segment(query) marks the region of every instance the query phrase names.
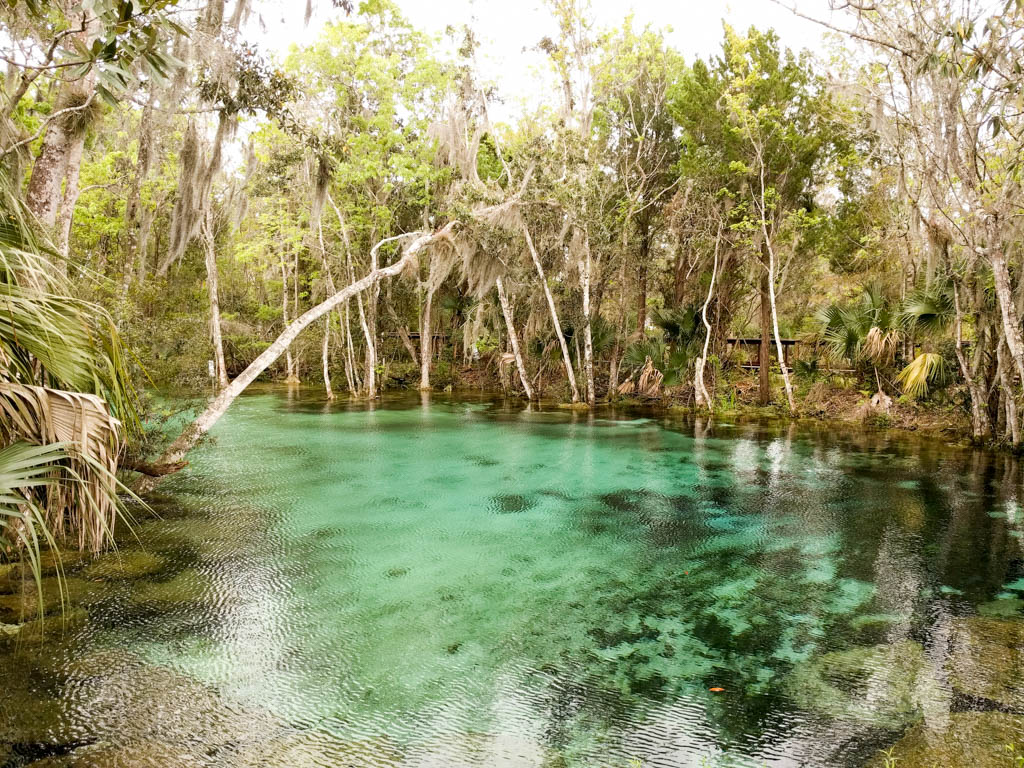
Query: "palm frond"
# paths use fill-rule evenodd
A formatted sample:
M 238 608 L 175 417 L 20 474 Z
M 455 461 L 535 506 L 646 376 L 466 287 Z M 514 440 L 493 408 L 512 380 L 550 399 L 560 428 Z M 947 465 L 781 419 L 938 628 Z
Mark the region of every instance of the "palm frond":
M 918 399 L 925 397 L 932 387 L 946 382 L 950 375 L 944 358 L 938 353 L 924 352 L 920 354 L 897 375 L 897 380 L 901 383 L 904 393 L 911 398 Z
M 937 283 L 928 288 L 922 288 L 914 291 L 908 295 L 903 305 L 900 317 L 902 324 L 909 328 L 927 333 L 939 333 L 950 327 L 955 318 L 954 301 L 947 283 Z

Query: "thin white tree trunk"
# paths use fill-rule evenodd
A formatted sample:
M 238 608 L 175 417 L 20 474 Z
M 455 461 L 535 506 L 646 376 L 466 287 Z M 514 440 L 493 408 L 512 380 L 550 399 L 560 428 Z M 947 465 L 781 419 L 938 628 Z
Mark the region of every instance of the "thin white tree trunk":
M 179 463 L 185 455 L 212 427 L 226 411 L 233 401 L 260 375 L 282 355 L 302 330 L 353 296 L 379 283 L 382 279 L 397 275 L 413 261 L 424 247 L 438 238 L 448 236 L 454 225 L 454 221 L 438 231 L 431 233 L 420 233 L 406 249 L 401 258 L 390 266 L 373 271 L 307 311 L 287 326 L 274 342 L 262 353 L 220 393 L 213 399 L 204 412 L 195 419 L 168 448 L 158 461 L 156 465 L 173 465 Z M 144 492 L 152 489 L 159 478 L 144 477 L 134 486 L 137 492 Z
M 286 328 L 289 324 L 289 306 L 288 273 L 283 257 L 280 264 L 282 279 L 282 320 Z M 289 383 L 294 383 L 293 377 L 294 373 L 293 367 L 294 363 L 290 347 L 285 349 L 286 365 L 286 381 Z
M 355 361 L 354 347 L 351 330 L 350 302 L 347 299 L 344 303 L 344 328 L 346 357 L 345 361 L 347 382 L 350 394 L 356 394 L 361 387 L 361 382 L 358 377 L 357 367 Z
M 432 353 L 431 317 L 432 309 L 433 292 L 428 289 L 426 293 L 426 301 L 421 315 L 420 332 L 420 354 L 421 378 L 419 388 L 421 390 L 431 390 L 430 377 L 430 368 Z
M 785 360 L 779 331 L 775 292 L 775 254 L 767 226 L 767 213 L 765 194 L 764 163 L 760 160 L 760 191 L 761 213 L 761 226 L 769 256 L 768 275 L 768 283 L 773 333 L 775 337 L 777 355 L 784 382 L 790 412 L 795 414 L 796 410 L 791 382 Z M 762 361 L 763 365 L 768 361 Z
M 317 240 L 329 295 L 333 295 L 337 292 L 328 260 L 326 255 L 320 211 L 316 211 L 316 221 L 315 221 Z M 330 315 L 325 320 L 325 331 L 322 348 L 322 361 L 325 392 L 329 400 L 334 399 L 334 395 L 331 383 L 329 366 L 330 328 Z M 340 322 L 342 313 L 338 312 Z
M 362 299 L 361 293 L 357 293 L 356 298 L 360 324 L 367 346 L 365 358 L 365 390 L 368 397 L 372 398 L 376 397 L 376 347 Z M 346 255 L 346 261 L 349 274 L 349 279 L 354 281 L 354 269 L 351 256 L 351 246 L 346 224 L 339 208 L 329 193 L 326 198 L 336 213 L 342 232 Z M 377 244 L 371 252 L 372 266 L 376 263 Z
M 522 221 L 522 230 L 548 304 L 556 336 L 559 342 L 563 357 L 563 361 L 571 390 L 573 403 L 577 403 L 580 399 L 573 368 L 567 344 L 559 322 L 556 306 L 546 279 L 545 273 L 528 228 Z
M 212 211 L 207 210 L 205 217 L 205 261 L 211 316 L 211 331 L 214 348 L 216 374 L 219 388 L 222 389 L 228 386 L 228 380 L 223 345 L 219 306 L 218 271 L 217 267 L 212 216 Z
M 585 258 L 579 263 L 583 297 L 584 337 L 584 368 L 587 392 L 587 402 L 592 408 L 596 403 L 596 394 L 594 376 L 592 330 L 591 319 L 590 296 L 592 261 L 588 233 L 582 233 Z
M 331 383 L 329 364 L 330 315 L 328 314 L 325 319 L 325 324 L 323 341 L 322 346 L 322 362 L 324 383 L 326 395 L 329 400 L 334 399 L 334 395 Z
M 515 359 L 520 380 L 528 400 L 533 400 L 533 392 L 528 380 L 525 366 L 513 320 L 512 309 L 505 291 L 502 279 L 500 277 L 495 281 L 500 304 L 505 322 L 508 335 Z
M 719 223 L 715 244 L 713 263 L 713 269 L 708 294 L 702 308 L 702 320 L 706 330 L 706 337 L 704 342 L 702 354 L 696 361 L 695 380 L 695 396 L 698 409 L 702 405 L 712 410 L 712 400 L 706 386 L 704 376 L 704 370 L 707 359 L 712 332 L 712 328 L 707 316 L 707 311 L 713 296 L 718 267 L 718 257 L 721 237 L 722 225 Z

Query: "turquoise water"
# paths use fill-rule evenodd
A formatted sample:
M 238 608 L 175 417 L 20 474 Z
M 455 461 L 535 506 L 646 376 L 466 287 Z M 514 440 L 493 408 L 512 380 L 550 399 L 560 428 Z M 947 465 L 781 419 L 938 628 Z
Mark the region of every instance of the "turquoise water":
M 138 723 L 150 715 L 165 725 L 173 709 L 194 720 L 248 712 L 243 734 L 219 739 L 202 730 L 182 735 L 197 765 L 608 766 L 854 766 L 923 724 L 942 729 L 959 713 L 1002 713 L 1024 742 L 1024 641 L 1018 643 L 1024 594 L 1019 473 L 1012 459 L 878 434 L 757 425 L 691 424 L 627 415 L 575 413 L 442 398 L 399 398 L 374 407 L 324 404 L 318 397 L 264 393 L 239 399 L 183 473 L 163 486 L 159 519 L 136 526 L 141 545 L 160 562 L 141 578 L 113 577 L 90 604 L 88 623 L 60 646 L 66 665 L 90 658 L 100 679 L 109 665 L 114 695 L 90 677 L 76 698 L 58 687 L 80 678 L 58 668 L 50 694 L 74 729 L 75 744 L 129 740 L 117 699 L 152 669 L 177 676 L 146 699 L 179 702 L 182 685 L 198 684 L 205 702 L 197 715 L 181 702 L 130 718 L 149 741 L 173 738 Z M 286 733 L 290 758 L 272 758 Z

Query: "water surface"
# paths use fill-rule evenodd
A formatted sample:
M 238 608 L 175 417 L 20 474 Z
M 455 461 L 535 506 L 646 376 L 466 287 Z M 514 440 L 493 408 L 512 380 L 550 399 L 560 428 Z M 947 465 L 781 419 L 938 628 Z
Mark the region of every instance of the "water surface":
M 39 712 L 0 721 L 0 766 L 23 766 L 40 756 L 127 745 L 161 765 L 368 766 L 849 766 L 864 765 L 883 747 L 930 733 L 957 741 L 964 722 L 983 732 L 968 748 L 1003 753 L 1007 741 L 1024 740 L 1023 574 L 1019 472 L 1014 460 L 925 440 L 827 428 L 682 422 L 609 413 L 592 415 L 444 398 L 397 398 L 373 407 L 325 403 L 316 395 L 264 393 L 240 398 L 192 459 L 191 467 L 164 486 L 159 519 L 136 527 L 148 561 L 127 541 L 121 555 L 138 575 L 86 569 L 88 622 L 39 648 L 17 647 L 17 665 L 7 664 L 8 700 L 23 694 Z

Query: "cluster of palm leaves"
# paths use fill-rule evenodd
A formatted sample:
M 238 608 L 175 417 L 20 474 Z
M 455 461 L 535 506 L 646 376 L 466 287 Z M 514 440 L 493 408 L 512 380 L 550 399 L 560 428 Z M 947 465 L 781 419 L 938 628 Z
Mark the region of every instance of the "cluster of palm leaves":
M 954 314 L 953 298 L 948 284 L 940 281 L 914 291 L 900 305 L 888 298 L 878 283 L 866 286 L 857 300 L 843 304 L 837 303 L 827 306 L 820 314 L 823 342 L 830 358 L 848 360 L 855 365 L 866 364 L 876 369 L 894 364 L 905 340 L 911 336 L 918 340 L 934 339 L 951 325 Z M 924 397 L 934 388 L 948 383 L 953 378 L 944 357 L 936 351 L 922 351 L 898 371 L 897 377 L 906 395 L 915 399 Z
M 644 367 L 648 358 L 654 367 L 663 377 L 662 385 L 667 388 L 678 386 L 686 380 L 688 367 L 700 352 L 703 339 L 703 327 L 698 306 L 683 306 L 671 309 L 657 309 L 652 312 L 651 321 L 661 331 L 660 336 L 648 336 L 633 343 L 626 349 L 623 358 L 623 366 L 639 371 Z
M 98 549 L 108 540 L 118 515 L 124 512 L 117 493 L 123 489 L 115 475 L 124 434 L 138 429 L 137 401 L 129 373 L 129 362 L 108 316 L 97 306 L 75 299 L 45 240 L 36 234 L 31 218 L 10 181 L 0 174 L 0 436 L 0 558 L 24 558 L 37 577 L 40 545 L 72 542 L 83 548 Z

